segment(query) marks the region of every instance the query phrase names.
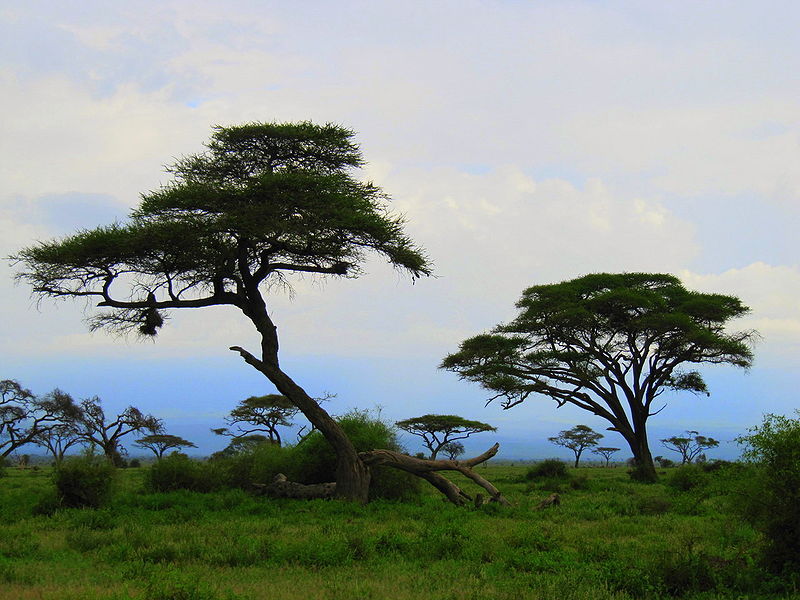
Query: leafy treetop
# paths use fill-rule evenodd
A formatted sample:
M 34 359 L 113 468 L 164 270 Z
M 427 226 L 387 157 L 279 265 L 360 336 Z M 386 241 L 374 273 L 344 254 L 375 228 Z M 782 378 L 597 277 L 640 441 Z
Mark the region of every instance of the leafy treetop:
M 43 242 L 20 251 L 14 258 L 26 267 L 19 277 L 29 282 L 39 295 L 96 297 L 99 307 L 111 309 L 92 318 L 92 326 L 152 335 L 164 324 L 161 309 L 232 305 L 257 319 L 252 303 L 263 304 L 258 287 L 263 283 L 286 286 L 285 273 L 296 272 L 344 276 L 358 276 L 364 252 L 372 249 L 415 277 L 431 273 L 427 259 L 403 232 L 403 218 L 391 215 L 385 207 L 386 196 L 377 186 L 355 180 L 347 170 L 363 163 L 357 146 L 350 141 L 353 131 L 334 125 L 255 123 L 233 127 L 216 127 L 205 153 L 182 158 L 168 169 L 176 178 L 171 184 L 145 195 L 129 222 L 82 231 L 62 240 Z
M 422 438 L 425 445 L 431 452 L 431 459 L 435 460 L 439 451 L 448 444 L 456 440 L 468 438 L 471 434 L 489 431 L 496 431 L 495 427 L 485 423 L 473 420 L 469 420 L 456 415 L 441 415 L 429 414 L 396 422 L 396 426 L 402 430 Z
M 751 331 L 729 332 L 724 329 L 728 321 L 749 311 L 737 297 L 688 291 L 673 275 L 638 273 L 607 274 L 601 272 L 556 284 L 532 286 L 525 291 L 516 306 L 520 312 L 510 323 L 498 325 L 491 333 L 479 335 L 464 341 L 457 352 L 446 357 L 441 367 L 457 372 L 463 378 L 478 382 L 501 399 L 503 408 L 511 408 L 537 393 L 554 399 L 559 406 L 570 403 L 605 419 L 627 440 L 639 465 L 647 471 L 645 479 L 656 477 L 647 443 L 645 422 L 659 410 L 652 403 L 667 389 L 709 393 L 699 372 L 681 370 L 682 366 L 701 363 L 726 364 L 747 368 L 754 358 L 750 346 L 757 333 Z

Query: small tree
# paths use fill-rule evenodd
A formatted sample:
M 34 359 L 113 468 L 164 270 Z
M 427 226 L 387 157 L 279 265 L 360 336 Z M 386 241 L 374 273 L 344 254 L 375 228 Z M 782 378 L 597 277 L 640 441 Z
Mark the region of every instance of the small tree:
M 229 427 L 212 429 L 213 433 L 237 438 L 257 434 L 265 434 L 270 441 L 280 446 L 282 442 L 278 427 L 287 427 L 291 425 L 291 419 L 300 411 L 285 395 L 273 394 L 263 396 L 252 396 L 240 402 L 224 420 Z
M 547 438 L 549 441 L 555 444 L 572 450 L 575 456 L 575 462 L 574 466 L 578 468 L 581 455 L 585 449 L 597 445 L 599 440 L 604 435 L 593 431 L 590 427 L 583 425 L 578 425 L 569 430 L 563 430 L 556 436 Z
M 608 467 L 612 455 L 620 450 L 620 448 L 606 447 L 596 447 L 591 450 L 592 453 L 600 455 L 605 459 L 605 466 Z
M 681 464 L 691 463 L 697 458 L 704 457 L 703 451 L 718 446 L 720 442 L 713 438 L 700 435 L 698 431 L 688 430 L 685 436 L 674 436 L 660 440 L 663 446 L 668 449 L 679 453 L 681 457 Z
M 120 439 L 133 432 L 149 431 L 155 434 L 161 432 L 162 424 L 160 420 L 153 416 L 144 414 L 137 408 L 130 406 L 108 422 L 99 397 L 85 399 L 80 403 L 81 413 L 79 420 L 81 437 L 86 441 L 97 445 L 109 460 L 116 466 L 121 466 L 123 449 L 120 445 Z
M 188 447 L 197 448 L 195 444 L 178 436 L 158 433 L 147 435 L 134 441 L 134 445 L 138 447 L 151 450 L 156 455 L 157 459 L 161 459 L 166 451 L 173 449 L 190 448 Z
M 47 432 L 65 419 L 73 419 L 79 410 L 69 395 L 57 390 L 38 398 L 14 380 L 1 380 L 0 385 L 0 457 L 5 457 L 26 444 L 35 443 Z
M 439 451 L 447 444 L 453 441 L 467 438 L 473 434 L 488 431 L 496 431 L 495 427 L 482 422 L 467 419 L 454 415 L 434 415 L 431 414 L 395 422 L 398 428 L 414 435 L 421 437 L 425 445 L 431 453 L 430 459 L 435 460 Z
M 456 441 L 446 443 L 441 449 L 441 452 L 444 452 L 447 456 L 449 460 L 456 460 L 457 458 L 465 453 L 465 449 L 463 443 Z
M 517 305 L 520 314 L 510 323 L 498 325 L 491 333 L 479 335 L 464 341 L 457 352 L 445 358 L 441 367 L 457 372 L 461 377 L 482 384 L 506 410 L 536 396 L 550 397 L 560 406 L 570 404 L 605 419 L 627 441 L 636 462 L 635 475 L 641 481 L 656 481 L 657 477 L 647 437 L 647 420 L 662 409 L 655 402 L 667 389 L 704 394 L 709 393 L 699 372 L 681 369 L 689 364 L 729 364 L 747 369 L 752 361 L 751 343 L 757 335 L 753 331 L 729 332 L 727 322 L 749 311 L 737 297 L 687 291 L 676 277 L 668 274 L 631 273 L 613 274 L 602 273 L 589 275 L 557 284 L 533 286 L 524 291 Z

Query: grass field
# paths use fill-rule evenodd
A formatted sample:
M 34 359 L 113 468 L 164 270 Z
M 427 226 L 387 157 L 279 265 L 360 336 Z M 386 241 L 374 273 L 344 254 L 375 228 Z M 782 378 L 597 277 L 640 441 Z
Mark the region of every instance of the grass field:
M 114 501 L 103 510 L 62 509 L 49 516 L 36 514 L 35 507 L 53 485 L 47 470 L 8 470 L 0 482 L 0 598 L 78 600 L 107 598 L 155 600 L 276 599 L 503 599 L 536 598 L 557 600 L 679 597 L 690 598 L 798 598 L 784 582 L 772 579 L 757 566 L 759 535 L 727 510 L 725 500 L 708 483 L 684 492 L 666 484 L 642 485 L 630 481 L 624 469 L 591 468 L 572 470 L 570 481 L 530 483 L 524 479 L 525 467 L 489 466 L 478 468 L 508 496 L 515 506 L 456 507 L 442 501 L 433 489 L 413 504 L 377 501 L 364 507 L 335 501 L 277 501 L 252 496 L 238 489 L 206 494 L 189 492 L 145 493 L 141 484 L 145 469 L 124 469 Z M 562 505 L 540 510 L 535 506 L 553 491 L 559 491 Z

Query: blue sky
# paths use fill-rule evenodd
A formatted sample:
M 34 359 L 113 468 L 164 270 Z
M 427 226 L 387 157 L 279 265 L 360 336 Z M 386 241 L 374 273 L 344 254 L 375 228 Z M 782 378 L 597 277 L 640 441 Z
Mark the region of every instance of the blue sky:
M 0 125 L 0 254 L 8 255 L 33 242 L 123 218 L 140 195 L 169 181 L 162 167 L 178 155 L 199 151 L 213 124 L 311 119 L 341 123 L 355 129 L 368 163 L 361 175 L 381 185 L 408 220 L 408 232 L 432 257 L 438 277 L 412 283 L 378 262 L 368 263 L 366 276 L 354 281 L 297 280 L 295 298 L 273 298 L 287 370 L 314 394 L 337 393 L 332 412 L 380 405 L 392 420 L 429 412 L 454 413 L 496 424 L 505 457 L 558 455 L 546 437 L 580 422 L 604 430 L 603 422 L 543 399 L 506 411 L 484 404 L 486 393 L 435 367 L 462 340 L 513 316 L 513 304 L 527 285 L 565 280 L 588 272 L 641 270 L 675 273 L 692 289 L 735 294 L 753 311 L 733 327 L 758 329 L 763 336 L 749 374 L 731 368 L 708 371 L 712 398 L 672 397 L 666 410 L 652 419 L 653 440 L 693 428 L 727 441 L 759 421 L 763 412 L 789 413 L 799 405 L 792 384 L 800 353 L 800 270 L 797 235 L 800 213 L 799 5 L 791 2 L 347 2 L 87 2 L 29 2 L 0 7 L 0 104 L 6 117 Z M 226 347 L 256 343 L 247 321 L 223 309 L 176 315 L 155 344 L 87 333 L 80 303 L 36 303 L 12 279 L 12 265 L 0 265 L 0 377 L 16 379 L 39 394 L 58 386 L 79 398 L 98 394 L 110 411 L 133 403 L 164 417 L 168 427 L 212 451 L 223 443 L 206 432 L 243 397 L 273 391 Z M 484 434 L 469 444 L 477 452 L 494 440 Z M 624 445 L 609 432 L 604 444 Z M 731 445 L 717 455 L 736 453 Z

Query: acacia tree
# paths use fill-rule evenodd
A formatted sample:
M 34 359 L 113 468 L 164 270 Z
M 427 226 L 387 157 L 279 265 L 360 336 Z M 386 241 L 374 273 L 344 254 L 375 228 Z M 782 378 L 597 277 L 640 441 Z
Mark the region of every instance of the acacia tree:
M 72 447 L 81 444 L 84 440 L 81 435 L 80 422 L 81 411 L 70 395 L 57 388 L 45 396 L 49 402 L 64 407 L 59 413 L 58 420 L 47 427 L 40 429 L 32 442 L 46 449 L 53 457 L 56 464 L 61 463 L 67 450 Z
M 305 122 L 292 124 L 256 123 L 215 129 L 205 152 L 180 159 L 168 169 L 176 177 L 171 184 L 145 195 L 129 222 L 79 232 L 65 239 L 25 248 L 14 258 L 24 266 L 18 277 L 32 284 L 35 294 L 52 297 L 75 297 L 97 301 L 93 326 L 153 335 L 164 325 L 164 310 L 224 306 L 235 308 L 250 320 L 260 336 L 260 349 L 254 354 L 238 346 L 231 347 L 249 364 L 261 372 L 328 440 L 337 453 L 337 496 L 367 502 L 369 471 L 336 421 L 280 367 L 278 334 L 268 306 L 268 292 L 287 287 L 292 273 L 327 277 L 356 277 L 367 252 L 378 252 L 394 266 L 416 277 L 431 274 L 428 260 L 403 232 L 403 218 L 390 214 L 386 206 L 387 196 L 375 185 L 358 181 L 349 172 L 364 163 L 359 149 L 351 140 L 354 132 L 332 124 L 321 126 Z
M 578 425 L 569 430 L 563 430 L 556 436 L 547 438 L 549 441 L 555 444 L 572 450 L 575 456 L 575 468 L 579 467 L 579 460 L 584 450 L 597 445 L 599 440 L 604 435 L 593 431 L 590 427 L 583 425 Z
M 282 442 L 278 427 L 288 427 L 293 423 L 289 420 L 297 414 L 298 409 L 286 396 L 277 394 L 270 394 L 262 396 L 252 396 L 241 401 L 224 419 L 229 427 L 212 429 L 214 433 L 235 438 L 261 433 L 266 434 L 267 438 L 273 443 L 280 446 Z
M 394 424 L 400 429 L 422 438 L 424 444 L 431 453 L 430 459 L 435 461 L 439 451 L 448 444 L 459 439 L 465 439 L 473 434 L 488 431 L 496 431 L 495 427 L 478 421 L 470 420 L 454 415 L 433 415 L 429 414 L 418 417 L 399 421 Z
M 499 399 L 506 410 L 538 395 L 553 398 L 559 407 L 570 403 L 610 422 L 609 430 L 619 432 L 630 446 L 636 465 L 635 476 L 644 481 L 654 481 L 657 477 L 648 443 L 646 420 L 664 408 L 653 405 L 667 389 L 709 394 L 700 373 L 681 369 L 686 365 L 708 363 L 750 367 L 752 360 L 751 342 L 757 334 L 751 331 L 729 333 L 724 329 L 728 321 L 749 311 L 737 297 L 687 291 L 675 276 L 664 274 L 627 273 L 589 275 L 557 284 L 533 286 L 525 290 L 516 307 L 521 311 L 513 321 L 462 342 L 459 351 L 446 357 L 441 367 L 457 372 L 462 378 L 475 381 L 495 394 L 490 400 Z
M 691 463 L 705 450 L 719 446 L 719 441 L 713 438 L 700 435 L 698 431 L 688 430 L 685 436 L 674 436 L 660 440 L 663 446 L 680 454 L 682 460 L 681 464 Z
M 86 441 L 97 445 L 111 462 L 118 467 L 122 464 L 122 450 L 119 439 L 133 432 L 149 431 L 154 434 L 162 432 L 162 422 L 154 416 L 142 413 L 138 408 L 130 406 L 108 421 L 99 398 L 95 397 L 82 400 L 80 404 L 81 412 L 79 419 L 80 435 Z
M 191 448 L 197 448 L 195 444 L 178 436 L 161 433 L 153 433 L 138 439 L 133 444 L 138 447 L 151 450 L 155 455 L 157 459 L 161 459 L 166 451 L 172 449 Z
M 57 389 L 41 398 L 37 397 L 14 380 L 1 380 L 0 385 L 0 458 L 4 458 L 26 444 L 34 443 L 49 430 L 58 425 L 61 419 L 74 417 L 78 410 L 71 397 Z
M 445 453 L 449 460 L 456 460 L 457 458 L 465 453 L 465 449 L 464 445 L 460 442 L 456 441 L 452 441 L 447 443 L 443 445 L 440 451 Z
M 612 455 L 620 450 L 620 448 L 608 447 L 596 447 L 591 450 L 592 453 L 600 455 L 605 459 L 605 466 L 608 467 Z

